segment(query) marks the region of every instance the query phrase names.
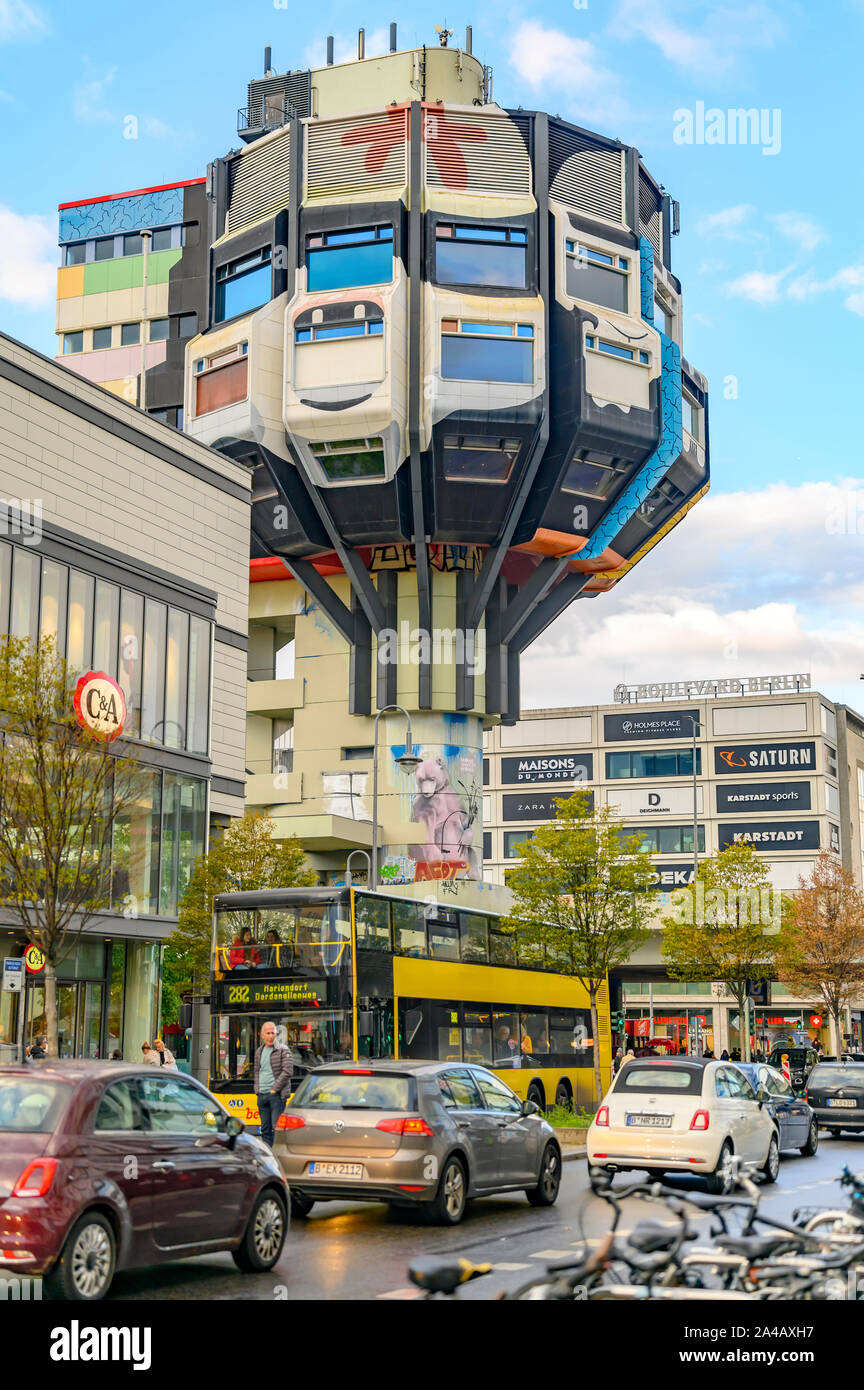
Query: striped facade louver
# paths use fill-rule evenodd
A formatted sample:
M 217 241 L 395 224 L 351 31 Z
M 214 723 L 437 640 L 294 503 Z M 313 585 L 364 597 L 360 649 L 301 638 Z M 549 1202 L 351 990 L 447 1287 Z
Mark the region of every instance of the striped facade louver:
M 575 131 L 569 131 L 557 123 L 550 128 L 550 166 L 554 172 L 550 185 L 550 196 L 572 210 L 618 222 L 624 221 L 624 151 L 591 143 Z
M 275 123 L 282 114 L 306 117 L 311 114 L 311 72 L 306 70 L 264 78 L 254 79 L 248 85 L 248 113 L 250 124 L 261 125 Z
M 382 189 L 404 188 L 408 180 L 408 111 L 404 106 L 362 116 L 306 124 L 305 199 L 326 198 L 330 200 L 339 195 L 372 192 Z
M 640 230 L 649 240 L 657 256 L 662 260 L 662 196 L 657 188 L 645 175 L 644 171 L 640 168 L 639 183 L 639 214 Z
M 532 195 L 532 170 L 527 144 L 527 122 L 524 135 L 517 118 L 450 109 L 445 112 L 427 108 L 424 113 L 424 175 L 427 186 L 456 191 L 485 192 L 527 197 Z
M 285 128 L 251 145 L 235 161 L 232 167 L 227 229 L 230 233 L 234 233 L 288 206 L 290 183 L 290 146 L 289 131 Z

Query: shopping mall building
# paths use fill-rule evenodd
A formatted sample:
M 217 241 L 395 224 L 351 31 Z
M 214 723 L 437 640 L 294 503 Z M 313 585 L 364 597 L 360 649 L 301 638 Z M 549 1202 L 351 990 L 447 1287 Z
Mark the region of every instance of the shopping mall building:
M 117 1048 L 132 1060 L 158 1027 L 161 943 L 177 921 L 178 905 L 194 862 L 206 846 L 209 825 L 243 812 L 248 570 L 249 476 L 247 469 L 134 408 L 124 400 L 0 334 L 0 630 L 27 639 L 50 633 L 76 672 L 102 672 L 119 683 L 127 709 L 121 744 L 147 770 L 138 801 L 118 822 L 112 839 L 111 906 L 89 923 L 58 969 L 58 1007 L 61 1056 L 107 1057 Z M 21 1008 L 25 1042 L 44 1029 L 44 993 L 40 969 L 28 970 L 24 993 L 0 993 L 0 1058 L 18 1035 Z M 0 956 L 22 956 L 27 942 L 11 913 L 0 910 Z
M 656 855 L 658 918 L 675 888 L 689 884 L 694 874 L 694 803 L 698 858 L 743 840 L 763 856 L 775 889 L 792 890 L 809 875 L 819 850 L 833 850 L 861 885 L 864 876 L 864 717 L 809 688 L 808 676 L 780 676 L 616 689 L 616 702 L 599 706 L 527 711 L 517 724 L 487 731 L 484 749 L 484 877 L 501 884 L 536 827 L 555 818 L 555 801 L 583 784 L 592 791 L 596 804 L 616 807 L 629 831 L 642 835 L 644 849 Z M 710 981 L 683 984 L 670 979 L 661 958 L 659 931 L 613 978 L 613 1008 L 624 1005 L 631 1035 L 697 1039 L 717 1051 L 739 1045 L 737 1006 Z M 800 1028 L 828 1044 L 827 1019 L 817 1026 L 818 1001 L 795 999 L 773 981 L 768 1004 L 754 1007 L 759 1038 L 786 1038 Z M 861 1011 L 852 1009 L 845 1031 L 861 1042 Z

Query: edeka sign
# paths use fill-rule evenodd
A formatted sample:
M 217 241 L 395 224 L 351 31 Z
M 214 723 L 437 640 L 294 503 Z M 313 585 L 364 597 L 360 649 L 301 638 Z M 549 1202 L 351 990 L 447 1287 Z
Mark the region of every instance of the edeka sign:
M 742 843 L 750 845 L 757 851 L 770 853 L 779 850 L 818 850 L 820 846 L 819 821 L 778 821 L 746 824 L 740 823 L 727 823 L 719 826 L 719 849 L 724 849 L 733 844 Z
M 126 716 L 126 701 L 119 684 L 103 671 L 90 671 L 80 677 L 76 685 L 73 701 L 77 720 L 81 726 L 89 730 L 102 740 L 111 741 L 122 733 Z
M 794 742 L 750 744 L 727 744 L 714 747 L 714 774 L 749 773 L 794 770 L 815 772 L 816 766 L 815 742 Z
M 604 715 L 604 737 L 606 742 L 692 738 L 694 725 L 693 721 L 698 721 L 698 710 L 672 712 L 665 710 Z
M 552 794 L 534 793 L 503 793 L 502 800 L 504 821 L 552 820 L 556 818 L 558 811 L 556 804 L 567 794 L 556 793 Z M 593 791 L 590 796 L 590 809 L 593 810 Z
M 574 754 L 561 751 L 556 753 L 503 757 L 501 764 L 502 784 L 520 783 L 533 785 L 552 782 L 588 782 L 593 780 L 593 754 Z
M 648 886 L 653 890 L 667 892 L 690 885 L 694 878 L 694 867 L 692 862 L 686 863 L 662 863 L 652 862 L 652 867 L 655 872 L 655 877 Z
M 734 784 L 717 784 L 717 810 L 720 814 L 748 809 L 752 811 L 794 810 L 807 811 L 811 809 L 811 791 L 809 781 L 777 781 L 738 785 Z

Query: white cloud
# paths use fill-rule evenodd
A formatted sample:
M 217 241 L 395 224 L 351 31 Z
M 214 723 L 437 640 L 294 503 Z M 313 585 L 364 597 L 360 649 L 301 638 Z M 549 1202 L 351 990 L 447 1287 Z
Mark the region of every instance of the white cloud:
M 579 121 L 597 125 L 613 125 L 629 118 L 619 76 L 601 64 L 596 47 L 589 41 L 574 37 L 558 29 L 546 28 L 537 20 L 524 20 L 515 30 L 510 38 L 509 62 L 514 71 L 536 91 L 557 90 L 566 100 L 567 115 Z
M 745 51 L 773 47 L 782 35 L 782 24 L 777 14 L 765 4 L 728 5 L 706 0 L 620 0 L 609 30 L 619 42 L 621 38 L 642 40 L 656 47 L 667 61 L 682 68 L 688 73 L 710 78 L 734 69 Z
M 780 483 L 755 491 L 708 495 L 610 594 L 573 604 L 522 657 L 522 709 L 555 703 L 562 705 L 609 702 L 615 684 L 810 670 L 815 686 L 860 708 L 864 689 L 858 682 L 864 648 L 864 485 L 858 479 L 792 485 Z
M 117 71 L 116 65 L 102 76 L 77 84 L 73 89 L 73 112 L 76 120 L 85 124 L 112 123 L 117 118 L 106 103 L 106 92 L 114 81 Z
M 56 298 L 57 243 L 55 218 L 37 215 L 19 215 L 0 205 L 0 300 L 28 308 L 37 308 L 48 305 Z
M 791 266 L 776 272 L 753 271 L 748 272 L 729 283 L 726 288 L 728 294 L 734 297 L 743 298 L 763 306 L 779 302 L 782 297 L 782 282 L 790 272 Z
M 754 211 L 753 204 L 738 204 L 703 216 L 696 221 L 696 234 L 703 236 L 717 236 L 732 240 L 744 240 L 744 229 Z
M 43 15 L 36 7 L 29 4 L 24 0 L 0 0 L 0 42 L 39 38 L 49 33 L 49 27 Z
M 795 242 L 802 251 L 807 252 L 814 250 L 817 246 L 828 239 L 826 232 L 811 218 L 805 214 L 789 212 L 773 215 L 770 219 L 783 236 Z

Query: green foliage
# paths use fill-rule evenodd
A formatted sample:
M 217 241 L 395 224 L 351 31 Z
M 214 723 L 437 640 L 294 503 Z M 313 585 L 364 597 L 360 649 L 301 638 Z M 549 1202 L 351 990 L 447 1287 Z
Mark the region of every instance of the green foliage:
M 211 967 L 211 940 L 214 897 L 219 893 L 314 885 L 317 877 L 308 864 L 302 847 L 296 838 L 274 839 L 275 824 L 271 818 L 248 812 L 214 837 L 208 852 L 196 862 L 180 906 L 178 926 L 166 940 L 165 963 L 177 988 L 202 988 L 209 979 Z
M 581 1105 L 577 1111 L 568 1106 L 555 1106 L 547 1109 L 545 1117 L 554 1128 L 569 1128 L 588 1129 L 594 1117 L 586 1111 Z

